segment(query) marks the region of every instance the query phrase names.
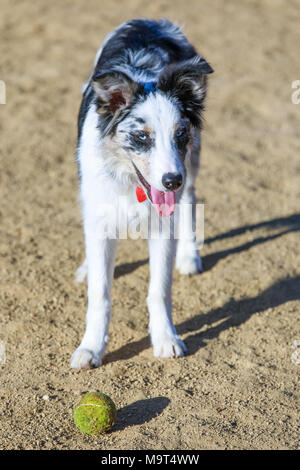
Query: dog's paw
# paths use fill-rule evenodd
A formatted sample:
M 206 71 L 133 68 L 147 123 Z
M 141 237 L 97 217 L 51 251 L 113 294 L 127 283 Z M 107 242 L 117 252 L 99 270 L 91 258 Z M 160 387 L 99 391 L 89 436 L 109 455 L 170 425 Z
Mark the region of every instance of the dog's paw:
M 153 344 L 154 357 L 167 358 L 173 358 L 180 357 L 184 356 L 187 350 L 186 346 L 183 342 L 179 337 L 174 335 L 174 336 L 165 338 L 158 341 L 156 340 Z
M 79 283 L 84 283 L 87 277 L 87 273 L 88 269 L 87 261 L 85 258 L 85 260 L 81 266 L 76 270 L 75 275 L 75 281 Z
M 203 271 L 203 267 L 202 262 L 200 255 L 196 252 L 191 255 L 185 256 L 177 256 L 176 261 L 176 268 L 180 273 L 185 275 L 192 274 L 198 274 L 202 272 Z
M 79 349 L 76 349 L 71 358 L 70 364 L 71 368 L 78 369 L 82 369 L 99 367 L 101 364 L 101 356 L 90 350 L 82 348 L 77 348 Z

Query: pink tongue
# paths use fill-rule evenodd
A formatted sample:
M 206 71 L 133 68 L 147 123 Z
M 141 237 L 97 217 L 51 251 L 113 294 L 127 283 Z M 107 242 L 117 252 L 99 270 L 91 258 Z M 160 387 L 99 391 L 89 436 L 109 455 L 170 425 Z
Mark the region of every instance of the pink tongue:
M 163 217 L 167 217 L 171 215 L 174 211 L 175 205 L 175 194 L 172 190 L 167 192 L 159 191 L 151 186 L 151 196 L 154 207 L 158 214 Z

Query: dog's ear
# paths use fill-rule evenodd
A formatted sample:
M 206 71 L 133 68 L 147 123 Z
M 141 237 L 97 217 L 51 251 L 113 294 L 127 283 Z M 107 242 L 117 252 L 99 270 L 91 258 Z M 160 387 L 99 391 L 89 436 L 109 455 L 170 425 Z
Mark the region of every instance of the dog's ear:
M 111 72 L 103 72 L 94 75 L 92 79 L 93 87 L 99 98 L 99 106 L 98 111 L 100 114 L 109 112 L 113 115 L 117 113 L 118 115 L 124 109 L 130 105 L 133 97 L 139 86 L 128 76 L 125 73 L 117 71 L 113 71 Z
M 175 98 L 179 103 L 182 108 L 183 114 L 189 118 L 193 126 L 198 128 L 201 127 L 201 120 L 202 112 L 204 109 L 204 100 L 206 95 L 207 79 L 206 75 L 213 72 L 212 68 L 204 58 L 200 56 L 197 56 L 189 60 L 167 65 L 162 71 L 159 77 L 158 88 L 162 91 Z

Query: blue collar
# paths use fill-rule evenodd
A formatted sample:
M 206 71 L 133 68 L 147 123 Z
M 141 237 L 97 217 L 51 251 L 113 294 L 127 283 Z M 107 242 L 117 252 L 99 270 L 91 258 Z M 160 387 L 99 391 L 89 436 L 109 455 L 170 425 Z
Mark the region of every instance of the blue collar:
M 141 84 L 144 86 L 144 94 L 147 95 L 151 93 L 155 93 L 155 92 L 157 88 L 157 84 L 156 82 L 152 82 L 148 81 L 150 82 L 145 82 Z

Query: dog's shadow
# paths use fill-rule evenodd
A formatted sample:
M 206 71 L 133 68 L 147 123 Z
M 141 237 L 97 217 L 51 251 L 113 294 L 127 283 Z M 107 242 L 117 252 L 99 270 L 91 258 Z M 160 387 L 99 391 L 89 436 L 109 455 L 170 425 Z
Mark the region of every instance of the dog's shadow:
M 181 334 L 191 333 L 185 340 L 190 355 L 205 346 L 205 340 L 218 337 L 221 332 L 233 326 L 240 325 L 248 320 L 253 314 L 278 306 L 287 302 L 300 299 L 300 276 L 283 278 L 276 282 L 257 296 L 240 300 L 231 299 L 223 307 L 212 310 L 205 314 L 201 313 L 183 322 L 176 326 L 177 332 Z M 211 244 L 216 241 L 228 239 L 243 234 L 247 231 L 254 231 L 264 227 L 277 232 L 262 237 L 258 237 L 251 241 L 235 247 L 217 252 L 203 257 L 204 270 L 208 271 L 220 261 L 230 255 L 238 253 L 296 231 L 300 231 L 300 214 L 296 214 L 286 217 L 278 218 L 256 224 L 243 226 L 206 240 L 205 244 Z M 150 341 L 148 336 L 139 340 L 123 346 L 119 349 L 106 355 L 105 362 L 110 362 L 132 358 L 150 346 Z M 145 264 L 149 261 L 146 259 L 141 261 L 124 265 L 122 269 L 125 273 L 132 272 L 140 266 Z M 213 326 L 202 332 L 192 333 L 200 329 L 205 325 L 212 325 L 218 321 L 218 326 Z
M 142 260 L 134 262 L 129 263 L 125 263 L 115 267 L 114 274 L 114 279 L 116 279 L 124 275 L 130 274 L 141 266 L 142 266 L 148 263 L 149 259 L 147 258 Z
M 188 355 L 192 355 L 198 350 L 205 346 L 207 340 L 218 337 L 220 333 L 234 326 L 238 326 L 246 322 L 250 317 L 258 312 L 264 311 L 270 308 L 274 308 L 287 302 L 300 299 L 300 276 L 282 279 L 276 282 L 257 296 L 236 301 L 232 299 L 226 303 L 223 307 L 212 310 L 205 314 L 200 314 L 183 322 L 176 327 L 179 334 L 191 333 L 200 329 L 205 325 L 210 325 L 219 322 L 216 326 L 211 327 L 202 332 L 191 334 L 185 339 L 185 343 L 188 349 Z
M 277 232 L 266 236 L 261 236 L 256 238 L 249 242 L 227 249 L 223 250 L 204 256 L 202 259 L 205 272 L 213 268 L 219 261 L 231 255 L 246 251 L 255 246 L 263 244 L 292 232 L 300 231 L 300 213 L 297 213 L 290 216 L 272 219 L 255 224 L 246 225 L 220 234 L 215 237 L 211 237 L 205 240 L 205 244 L 209 245 L 216 241 L 229 239 L 243 234 L 247 232 L 253 232 L 262 228 L 265 228 L 271 230 L 277 230 Z
M 139 425 L 146 423 L 150 421 L 163 412 L 165 408 L 169 405 L 170 401 L 167 397 L 156 397 L 155 398 L 145 399 L 139 400 L 118 410 L 116 422 L 111 432 L 123 430 L 128 427 Z
M 109 352 L 104 356 L 103 360 L 103 364 L 111 363 L 115 362 L 119 360 L 128 360 L 137 355 L 141 352 L 149 348 L 151 344 L 149 336 L 146 336 L 139 340 L 126 344 L 117 350 L 115 351 Z

